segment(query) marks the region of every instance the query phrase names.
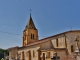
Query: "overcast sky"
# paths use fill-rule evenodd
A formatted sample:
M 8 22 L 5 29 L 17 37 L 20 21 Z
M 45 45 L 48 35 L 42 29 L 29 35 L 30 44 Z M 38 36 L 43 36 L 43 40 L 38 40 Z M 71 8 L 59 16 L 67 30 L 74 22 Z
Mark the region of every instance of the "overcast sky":
M 40 39 L 50 36 L 60 33 L 71 30 L 71 29 L 74 30 L 80 30 L 80 0 L 0 0 L 0 48 L 4 48 L 5 49 L 11 47 L 18 46 L 22 46 L 22 37 L 23 31 L 27 23 L 30 16 L 30 9 L 32 10 L 31 12 L 33 20 L 37 29 L 38 29 L 39 35 L 39 39 Z M 11 33 L 13 34 L 10 34 Z

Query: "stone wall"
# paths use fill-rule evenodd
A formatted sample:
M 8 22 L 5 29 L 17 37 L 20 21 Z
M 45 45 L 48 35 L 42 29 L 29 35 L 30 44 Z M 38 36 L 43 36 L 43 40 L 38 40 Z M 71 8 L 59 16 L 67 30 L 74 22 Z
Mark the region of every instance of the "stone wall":
M 40 47 L 36 45 L 34 46 L 33 46 L 25 48 L 18 50 L 18 55 L 20 53 L 21 54 L 21 58 L 19 59 L 23 59 L 22 54 L 23 50 L 24 52 L 24 59 L 27 60 L 31 60 L 29 59 L 34 60 L 39 60 L 38 57 L 38 51 L 40 48 Z M 34 56 L 33 57 L 33 55 L 34 55 Z
M 13 58 L 16 59 L 17 57 L 18 47 L 13 47 L 8 49 L 9 53 L 9 58 Z

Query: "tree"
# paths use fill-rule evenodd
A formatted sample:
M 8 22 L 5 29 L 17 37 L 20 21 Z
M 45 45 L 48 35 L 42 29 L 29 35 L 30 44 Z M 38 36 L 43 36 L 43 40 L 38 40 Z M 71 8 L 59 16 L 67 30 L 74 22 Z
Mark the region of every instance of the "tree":
M 4 49 L 0 48 L 0 53 L 4 53 L 8 55 L 9 55 L 9 51 Z

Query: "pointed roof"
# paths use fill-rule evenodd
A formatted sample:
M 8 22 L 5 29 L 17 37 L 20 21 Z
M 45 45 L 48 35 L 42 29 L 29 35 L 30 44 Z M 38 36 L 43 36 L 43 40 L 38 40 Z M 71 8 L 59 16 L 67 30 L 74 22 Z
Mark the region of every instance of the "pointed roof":
M 36 29 L 36 28 L 32 19 L 31 14 L 30 12 L 30 17 L 26 26 L 26 30 L 27 28 L 30 29 Z

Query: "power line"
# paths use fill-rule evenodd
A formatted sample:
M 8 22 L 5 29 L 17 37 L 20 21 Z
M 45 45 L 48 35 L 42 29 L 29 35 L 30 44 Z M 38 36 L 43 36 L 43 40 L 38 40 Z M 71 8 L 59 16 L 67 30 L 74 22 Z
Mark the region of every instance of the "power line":
M 16 35 L 23 36 L 20 34 L 10 33 L 8 32 L 0 31 L 0 32 L 8 34 Z M 48 37 L 46 36 L 38 36 L 41 37 Z
M 2 31 L 0 31 L 0 32 L 8 34 L 16 35 L 20 35 L 21 36 L 20 34 L 11 33 Z

